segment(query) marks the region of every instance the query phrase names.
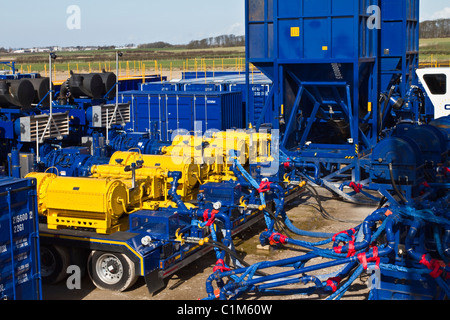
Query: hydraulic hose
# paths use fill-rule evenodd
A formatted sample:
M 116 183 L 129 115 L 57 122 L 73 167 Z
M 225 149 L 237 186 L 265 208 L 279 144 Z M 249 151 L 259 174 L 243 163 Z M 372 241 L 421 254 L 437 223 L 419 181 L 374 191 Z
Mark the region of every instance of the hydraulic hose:
M 389 163 L 388 167 L 389 167 L 390 178 L 392 186 L 394 189 L 394 190 L 404 204 L 405 204 L 408 202 L 404 196 L 398 188 L 395 182 L 393 174 L 393 167 L 392 163 Z
M 429 254 L 425 254 L 414 250 L 413 246 L 413 242 L 418 233 L 419 230 L 424 227 L 423 221 L 419 220 L 414 220 L 411 225 L 405 241 L 405 247 L 409 256 L 414 260 L 418 262 L 422 265 L 430 270 L 429 274 L 436 282 L 445 292 L 448 298 L 450 296 L 450 288 L 448 284 L 441 276 L 441 267 L 440 263 L 436 260 L 431 258 Z
M 314 170 L 314 182 L 319 182 L 320 174 L 320 170 L 318 166 L 314 164 L 311 163 L 301 162 L 293 160 L 294 166 L 297 168 L 301 168 L 310 169 Z
M 443 248 L 444 254 L 445 256 L 450 257 L 450 225 L 446 225 L 443 239 L 444 249 Z
M 301 236 L 317 238 L 329 238 L 333 236 L 335 234 L 320 232 L 314 232 L 302 230 L 293 225 L 292 221 L 290 220 L 284 211 L 282 213 L 282 218 L 284 223 L 289 230 L 294 233 Z
M 177 192 L 179 178 L 180 180 L 182 176 L 182 173 L 177 171 L 174 172 L 169 172 L 168 175 L 169 178 L 173 178 L 173 180 L 171 184 L 172 185 L 171 189 L 168 190 L 168 194 L 173 200 L 177 205 L 179 209 L 186 213 L 189 213 L 189 210 L 181 199 Z
M 332 261 L 305 267 L 303 263 L 300 268 L 263 277 L 254 278 L 250 277 L 256 270 L 273 267 L 290 266 L 305 262 L 319 256 L 317 252 L 311 252 L 302 256 L 290 258 L 278 261 L 263 261 L 249 268 L 236 269 L 231 272 L 215 273 L 208 278 L 206 285 L 207 291 L 210 299 L 214 297 L 212 282 L 214 279 L 219 284 L 220 290 L 220 298 L 224 299 L 229 295 L 235 295 L 243 291 L 255 288 L 258 284 L 266 282 L 272 282 L 278 279 L 294 277 L 300 274 L 306 274 L 306 273 L 345 264 L 346 266 L 341 272 L 346 272 L 355 266 L 355 263 L 361 263 L 360 258 L 360 254 L 345 258 L 339 258 Z M 371 259 L 383 256 L 387 256 L 395 250 L 396 243 L 394 231 L 394 227 L 400 220 L 398 213 L 394 213 L 386 217 L 384 230 L 387 238 L 387 245 L 377 250 L 375 254 L 375 248 L 371 249 L 364 254 L 364 259 L 368 261 Z M 235 276 L 243 273 L 239 281 L 232 281 L 226 284 L 221 279 L 227 277 Z M 372 218 L 380 217 L 381 212 L 377 212 Z M 246 281 L 244 276 L 248 276 Z

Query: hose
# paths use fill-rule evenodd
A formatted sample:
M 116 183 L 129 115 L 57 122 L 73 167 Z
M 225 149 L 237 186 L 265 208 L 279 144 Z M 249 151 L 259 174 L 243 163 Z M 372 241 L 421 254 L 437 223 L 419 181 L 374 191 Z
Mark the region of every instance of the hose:
M 292 232 L 298 235 L 307 237 L 320 238 L 331 238 L 334 234 L 330 233 L 318 232 L 314 232 L 302 230 L 293 225 L 292 221 L 290 220 L 284 211 L 283 211 L 282 215 L 283 221 L 287 228 Z
M 230 297 L 236 297 L 247 291 L 263 289 L 262 292 L 269 293 L 282 294 L 283 292 L 279 290 L 270 290 L 268 288 L 301 282 L 312 282 L 316 283 L 315 290 L 325 290 L 324 286 L 318 282 L 317 276 L 308 276 L 306 273 L 345 264 L 345 267 L 340 270 L 339 275 L 342 276 L 354 269 L 357 263 L 361 263 L 359 254 L 348 257 L 334 256 L 334 260 L 310 266 L 305 266 L 306 262 L 314 258 L 319 257 L 327 250 L 331 253 L 332 249 L 316 249 L 312 252 L 310 252 L 298 257 L 294 257 L 277 261 L 262 261 L 250 267 L 237 269 L 231 271 L 213 274 L 207 280 L 206 284 L 208 295 L 208 299 L 212 299 L 214 294 L 212 285 L 212 281 L 216 280 L 219 286 L 221 300 Z M 383 229 L 386 233 L 388 244 L 380 249 L 375 254 L 375 249 L 370 249 L 364 253 L 364 259 L 370 260 L 380 256 L 388 256 L 394 251 L 396 244 L 396 239 L 393 231 L 396 224 L 400 221 L 398 212 L 387 216 L 385 215 L 386 211 L 378 210 L 366 221 L 368 225 L 380 218 L 384 218 Z M 276 267 L 288 267 L 295 266 L 293 270 L 256 278 L 252 278 L 254 274 L 261 269 Z M 331 298 L 340 298 L 345 292 L 353 281 L 361 274 L 362 270 L 366 266 L 360 266 L 353 274 L 347 283 L 338 290 Z M 364 237 L 367 242 L 374 239 L 376 234 L 379 235 L 381 231 L 371 234 L 370 228 L 366 228 Z M 226 285 L 221 279 L 225 277 L 232 277 L 238 281 L 229 281 Z M 303 293 L 302 290 L 291 290 L 290 292 Z M 299 273 L 303 276 L 298 277 Z
M 398 188 L 395 182 L 393 174 L 393 167 L 392 163 L 389 163 L 388 167 L 389 167 L 390 178 L 392 186 L 394 189 L 394 190 L 399 197 L 403 203 L 404 204 L 406 204 L 408 202 L 404 196 Z
M 212 246 L 224 251 L 235 258 L 240 263 L 245 267 L 249 267 L 252 266 L 243 259 L 233 250 L 221 243 L 216 241 L 211 240 L 209 241 L 204 243 L 205 245 Z M 262 276 L 267 276 L 267 274 L 263 272 L 259 271 L 258 270 L 258 274 Z
M 320 210 L 318 210 L 321 214 L 321 216 L 325 219 L 339 222 L 348 223 L 358 223 L 361 221 L 349 220 L 343 220 L 335 217 L 329 213 L 325 209 L 322 205 L 320 198 L 320 196 L 316 189 L 312 186 L 306 186 L 306 189 L 312 193 L 313 193 L 313 196 L 317 202 Z
M 168 190 L 168 194 L 173 200 L 177 205 L 179 209 L 186 213 L 187 213 L 191 212 L 189 210 L 181 199 L 179 195 L 177 193 L 178 184 L 178 180 L 182 177 L 182 173 L 177 171 L 178 172 L 169 172 L 168 175 L 169 178 L 173 178 L 173 180 L 171 184 L 172 185 L 171 189 Z

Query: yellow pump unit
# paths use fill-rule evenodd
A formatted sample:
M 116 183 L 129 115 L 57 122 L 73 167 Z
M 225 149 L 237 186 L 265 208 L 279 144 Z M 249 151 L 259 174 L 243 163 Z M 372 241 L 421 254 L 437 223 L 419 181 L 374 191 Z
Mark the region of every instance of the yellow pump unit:
M 97 233 L 106 234 L 121 230 L 127 230 L 128 218 L 121 219 L 128 210 L 128 197 L 127 186 L 119 180 L 113 179 L 102 179 L 80 178 L 61 177 L 48 173 L 31 173 L 25 177 L 37 179 L 38 209 L 39 214 L 47 217 L 48 229 L 77 228 L 84 228 L 95 229 Z
M 217 182 L 235 180 L 234 172 L 229 169 L 234 160 L 230 158 L 230 150 L 236 150 L 241 164 L 245 167 L 250 163 L 271 160 L 270 151 L 271 135 L 252 132 L 236 131 L 232 132 L 219 132 L 209 137 L 181 136 L 176 137 L 172 145 L 164 149 L 162 155 L 144 155 L 138 152 L 115 152 L 111 158 L 109 164 L 91 167 L 91 178 L 60 177 L 50 173 L 31 173 L 26 177 L 37 179 L 39 214 L 47 217 L 47 224 L 50 229 L 73 228 L 91 228 L 102 234 L 107 234 L 128 229 L 128 219 L 125 215 L 140 209 L 155 210 L 159 207 L 177 207 L 169 195 L 173 180 L 169 172 L 181 172 L 181 177 L 177 181 L 177 194 L 182 202 L 186 202 L 196 198 L 200 185 L 207 182 Z M 191 207 L 189 203 L 184 204 Z
M 167 190 L 171 188 L 172 178 L 168 178 L 168 172 L 181 172 L 182 176 L 179 182 L 177 193 L 183 201 L 195 199 L 197 187 L 204 175 L 202 166 L 186 161 L 188 163 L 180 163 L 175 159 L 168 155 L 144 155 L 137 152 L 119 152 L 114 153 L 110 160 L 109 164 L 105 165 L 93 166 L 91 170 L 92 177 L 97 178 L 115 178 L 120 179 L 126 183 L 132 184 L 133 174 L 137 184 L 146 179 L 151 179 L 152 192 L 147 200 L 158 200 L 161 196 L 167 200 Z M 138 163 L 142 164 L 134 172 L 124 169 Z
M 189 135 L 180 135 L 175 137 L 171 145 L 163 148 L 161 152 L 165 155 L 170 156 L 178 162 L 202 164 L 201 178 L 203 182 L 217 182 L 235 180 L 236 178 L 230 168 L 234 161 L 230 157 L 230 150 L 237 151 L 239 161 L 245 168 L 250 163 L 256 163 L 274 161 L 270 154 L 272 139 L 272 135 L 267 133 L 258 133 L 252 130 L 247 131 L 241 130 L 227 130 L 229 131 L 216 132 L 207 137 L 200 137 Z

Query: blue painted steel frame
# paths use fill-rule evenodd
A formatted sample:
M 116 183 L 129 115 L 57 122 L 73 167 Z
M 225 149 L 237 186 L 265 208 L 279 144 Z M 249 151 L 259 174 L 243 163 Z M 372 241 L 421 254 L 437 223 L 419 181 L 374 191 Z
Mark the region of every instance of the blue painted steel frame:
M 15 75 L 16 74 L 15 63 L 16 62 L 12 61 L 10 62 L 0 62 L 0 64 L 6 65 L 7 66 L 11 68 L 12 75 Z
M 351 168 L 351 181 L 363 181 L 365 177 L 362 160 L 378 142 L 381 133 L 380 118 L 385 119 L 392 109 L 383 110 L 379 103 L 380 93 L 389 91 L 395 80 L 401 77 L 402 81 L 395 88 L 399 96 L 406 97 L 410 87 L 418 83 L 415 71 L 418 64 L 418 28 L 419 0 L 375 0 L 369 1 L 347 0 L 343 1 L 323 0 L 312 2 L 285 0 L 246 0 L 246 77 L 249 84 L 249 63 L 253 64 L 273 81 L 273 101 L 275 113 L 272 128 L 282 130 L 281 149 L 290 158 L 294 157 L 306 161 L 310 161 L 320 168 L 334 166 L 343 173 L 342 168 Z M 347 144 L 333 145 L 308 142 L 308 136 L 312 126 L 318 119 L 317 114 L 321 106 L 333 104 L 349 126 L 350 134 Z M 306 128 L 297 138 L 295 145 L 288 146 L 290 135 L 298 130 L 295 126 L 299 116 Z M 327 87 L 335 92 L 334 98 L 317 95 L 318 87 Z M 304 99 L 312 100 L 314 106 L 309 116 L 303 113 Z M 307 28 L 314 24 L 318 31 L 312 36 L 307 34 Z M 339 99 L 338 88 L 346 89 L 347 96 Z M 325 73 L 330 71 L 331 65 L 336 79 L 331 80 Z M 308 47 L 314 47 L 317 54 L 311 54 Z M 376 16 L 376 8 L 380 8 L 381 17 Z M 353 40 L 346 44 L 346 37 Z M 376 28 L 376 22 L 380 22 L 380 28 Z M 289 102 L 288 90 L 292 90 Z M 370 23 L 374 23 L 373 28 L 368 27 Z M 336 177 L 331 171 L 330 178 Z M 323 52 L 319 52 L 321 42 Z M 343 52 L 345 47 L 350 52 Z M 328 176 L 321 176 L 325 181 Z
M 271 41 L 269 37 L 271 23 L 269 19 L 272 14 L 269 8 L 271 1 L 264 1 L 265 8 L 264 27 L 264 55 L 270 59 L 252 58 L 251 37 L 247 35 L 247 49 L 248 61 L 256 65 L 274 81 L 274 102 L 276 106 L 286 105 L 286 98 L 284 94 L 284 78 L 289 74 L 297 84 L 298 90 L 295 101 L 287 120 L 287 125 L 284 131 L 281 148 L 288 153 L 287 147 L 289 136 L 294 130 L 293 125 L 296 119 L 301 100 L 303 95 L 314 101 L 314 108 L 307 122 L 307 126 L 298 144 L 301 150 L 304 147 L 320 106 L 327 102 L 320 98 L 320 102 L 307 90 L 308 86 L 317 91 L 317 87 L 327 86 L 331 88 L 340 87 L 346 87 L 347 96 L 344 103 L 339 97 L 336 101 L 331 101 L 334 105 L 341 108 L 349 123 L 351 135 L 350 140 L 355 147 L 349 148 L 351 153 L 346 153 L 341 156 L 349 163 L 357 160 L 354 150 L 358 150 L 360 136 L 358 127 L 359 111 L 359 90 L 355 89 L 360 77 L 359 72 L 360 63 L 373 63 L 371 78 L 369 81 L 373 81 L 373 74 L 375 70 L 375 58 L 368 53 L 374 54 L 374 50 L 362 50 L 355 48 L 357 55 L 352 58 L 339 59 L 332 57 L 326 57 L 317 59 L 305 58 L 307 44 L 303 43 L 304 48 L 299 59 L 291 59 L 279 56 L 290 54 L 294 56 L 299 54 L 295 52 L 287 52 L 281 47 L 289 45 L 282 42 L 287 39 L 279 37 L 281 24 L 285 25 L 285 20 L 281 20 L 278 10 L 280 6 L 281 0 L 273 4 L 273 53 L 270 47 Z M 346 82 L 314 81 L 302 81 L 302 75 L 296 74 L 295 67 L 299 65 L 318 64 L 322 66 L 339 63 L 349 63 L 354 72 L 350 83 Z M 352 13 L 353 17 L 354 29 L 353 39 L 359 39 L 359 27 L 361 10 L 357 9 Z M 248 35 L 253 23 L 250 19 L 249 3 L 255 4 L 255 0 L 248 0 L 246 4 L 246 24 Z M 283 117 L 282 111 L 277 106 L 274 117 L 273 128 L 280 129 L 279 118 Z M 360 180 L 359 166 L 355 166 L 356 170 L 354 178 Z M 377 96 L 372 93 L 372 105 L 376 107 Z M 369 149 L 375 141 L 371 144 L 366 137 L 363 141 Z M 326 154 L 324 146 L 317 145 L 318 150 Z M 326 18 L 329 26 L 334 16 L 330 15 Z M 365 21 L 369 18 L 368 14 L 361 14 L 362 20 Z M 327 43 L 332 43 L 331 35 L 328 34 Z M 304 24 L 305 17 L 300 17 L 300 21 Z M 299 28 L 299 33 L 303 32 L 303 28 Z M 256 27 L 261 22 L 255 22 Z M 303 11 L 304 16 L 308 15 Z

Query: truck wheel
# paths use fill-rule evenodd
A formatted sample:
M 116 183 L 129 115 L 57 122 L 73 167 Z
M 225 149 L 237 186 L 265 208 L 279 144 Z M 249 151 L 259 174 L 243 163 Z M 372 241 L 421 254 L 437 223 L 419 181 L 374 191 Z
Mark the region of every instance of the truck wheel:
M 126 255 L 118 253 L 112 253 L 97 251 L 92 251 L 88 260 L 88 272 L 92 281 L 96 287 L 103 290 L 118 291 L 123 292 L 132 286 L 138 278 L 136 274 L 134 264 Z
M 67 275 L 67 269 L 70 263 L 70 257 L 68 249 L 64 247 L 59 246 L 45 245 L 40 246 L 40 256 L 41 272 L 42 282 L 46 284 L 55 284 L 63 280 Z

